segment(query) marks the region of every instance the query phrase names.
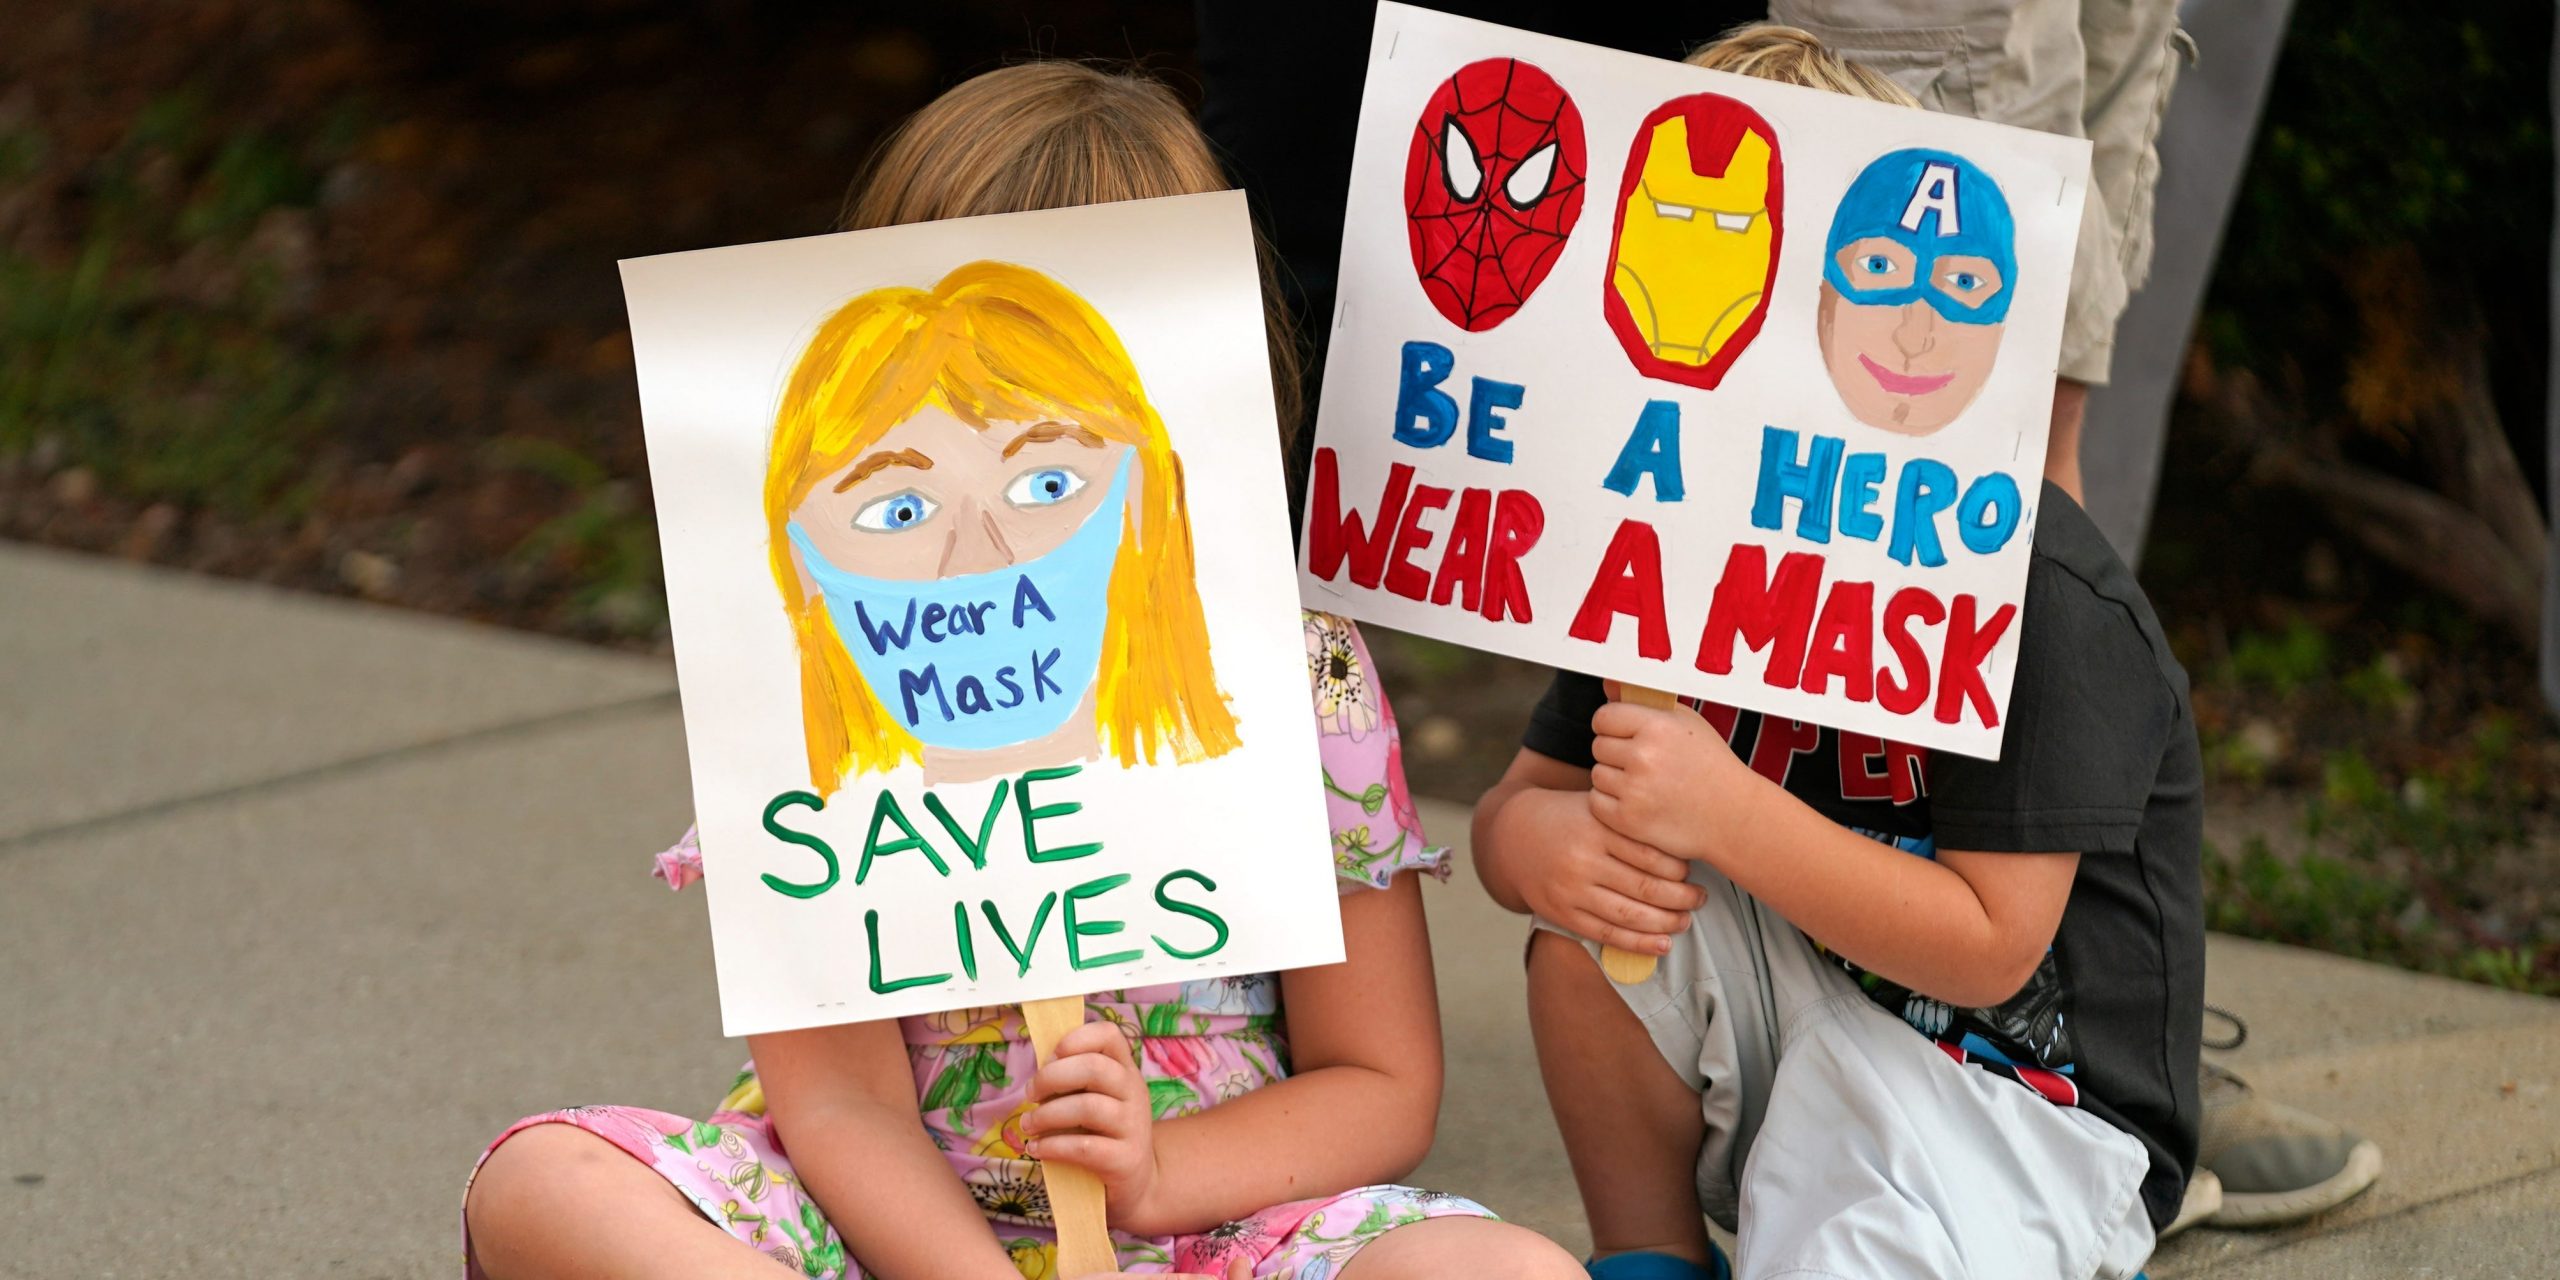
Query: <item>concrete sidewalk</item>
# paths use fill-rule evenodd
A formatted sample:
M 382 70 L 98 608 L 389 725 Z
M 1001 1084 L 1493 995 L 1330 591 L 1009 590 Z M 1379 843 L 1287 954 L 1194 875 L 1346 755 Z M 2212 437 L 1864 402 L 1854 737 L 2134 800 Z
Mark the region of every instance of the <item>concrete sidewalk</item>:
M 0 1277 L 453 1276 L 459 1183 L 482 1142 L 519 1113 L 604 1099 L 698 1113 L 720 1093 L 742 1049 L 720 1039 L 701 902 L 647 879 L 647 857 L 687 823 L 688 788 L 671 672 L 664 664 L 504 632 L 22 548 L 0 550 L 0 1072 Z M 2210 994 L 2251 1018 L 2253 1039 L 2230 1063 L 2271 1093 L 2352 1123 L 2384 1144 L 2389 1166 L 2377 1190 L 2322 1222 L 2282 1233 L 2192 1232 L 2163 1251 L 2156 1277 L 2549 1276 L 2560 1265 L 2560 1005 L 2273 946 L 2215 938 Z M 1475 1195 L 1578 1248 L 1587 1243 L 1521 1018 L 1518 924 L 1463 882 L 1430 893 L 1452 1071 L 1439 1146 L 1417 1181 Z M 1464 838 L 1464 809 L 1426 803 L 1425 821 L 1441 839 Z

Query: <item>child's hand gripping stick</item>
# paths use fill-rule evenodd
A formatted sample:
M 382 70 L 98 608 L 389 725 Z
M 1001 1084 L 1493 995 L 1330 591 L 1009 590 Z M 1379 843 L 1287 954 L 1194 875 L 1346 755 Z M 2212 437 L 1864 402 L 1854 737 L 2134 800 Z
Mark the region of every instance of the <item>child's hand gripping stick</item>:
M 1604 945 L 1601 952 L 1600 962 L 1604 973 L 1616 984 L 1629 985 L 1646 981 L 1654 972 L 1659 958 L 1653 955 L 1631 952 Z M 1668 709 L 1678 706 L 1675 695 L 1670 692 L 1646 687 L 1622 684 L 1618 691 L 1620 700 L 1636 705 Z
M 1093 1171 L 1071 1164 L 1043 1160 L 1042 1171 L 1058 1239 L 1057 1273 L 1061 1280 L 1079 1280 L 1083 1277 L 1116 1274 L 1120 1268 L 1106 1226 L 1106 1190 Z M 1026 1001 L 1021 1008 L 1039 1066 L 1045 1066 L 1053 1059 L 1058 1041 L 1085 1021 L 1085 998 L 1081 995 Z

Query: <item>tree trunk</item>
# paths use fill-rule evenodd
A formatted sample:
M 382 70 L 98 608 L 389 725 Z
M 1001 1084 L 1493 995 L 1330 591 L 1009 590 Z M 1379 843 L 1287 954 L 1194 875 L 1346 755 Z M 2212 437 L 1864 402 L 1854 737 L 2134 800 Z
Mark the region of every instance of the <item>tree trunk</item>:
M 2385 253 L 2361 264 L 2356 287 L 2366 340 L 2354 363 L 2359 381 L 2347 389 L 2356 422 L 2314 425 L 2281 407 L 2250 372 L 2200 369 L 2190 382 L 2206 410 L 2249 455 L 2252 478 L 2297 489 L 2320 500 L 2343 533 L 2379 557 L 2433 586 L 2532 650 L 2538 643 L 2547 533 L 2542 515 L 2508 438 L 2491 393 L 2480 324 L 2470 298 L 2426 289 L 2416 263 Z M 2422 466 L 2394 472 L 2347 459 L 2338 436 L 2361 428 L 2361 433 L 2399 439 Z

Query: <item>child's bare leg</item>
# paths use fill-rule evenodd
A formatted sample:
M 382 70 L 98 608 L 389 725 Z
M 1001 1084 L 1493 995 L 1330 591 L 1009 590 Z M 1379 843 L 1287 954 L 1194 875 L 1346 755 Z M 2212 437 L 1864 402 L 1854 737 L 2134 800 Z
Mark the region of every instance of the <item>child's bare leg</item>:
M 1339 1280 L 1438 1280 L 1459 1275 L 1474 1280 L 1584 1280 L 1585 1271 L 1563 1248 L 1523 1227 L 1483 1218 L 1443 1217 L 1395 1228 L 1360 1250 L 1344 1268 Z
M 465 1207 L 474 1257 L 491 1280 L 575 1280 L 651 1276 L 773 1280 L 775 1262 L 705 1220 L 673 1186 L 601 1138 L 568 1124 L 538 1124 L 517 1134 L 490 1155 L 473 1180 Z
M 1528 960 L 1528 1000 L 1541 1071 L 1592 1232 L 1595 1256 L 1638 1251 L 1660 1252 L 1705 1264 L 1711 1245 L 1695 1191 L 1696 1167 L 1705 1136 L 1699 1097 L 1664 1060 L 1640 1020 L 1628 1009 L 1582 944 L 1541 929 L 1533 934 Z

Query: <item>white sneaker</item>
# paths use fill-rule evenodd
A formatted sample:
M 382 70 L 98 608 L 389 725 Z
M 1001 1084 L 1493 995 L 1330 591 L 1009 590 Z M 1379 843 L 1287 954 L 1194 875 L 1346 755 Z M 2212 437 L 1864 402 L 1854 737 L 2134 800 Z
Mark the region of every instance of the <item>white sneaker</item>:
M 2209 1169 L 2199 1167 L 2188 1182 L 2177 1216 L 2159 1232 L 2158 1238 L 2163 1240 L 2220 1212 L 2225 1202 L 2223 1186 L 2217 1176 Z

